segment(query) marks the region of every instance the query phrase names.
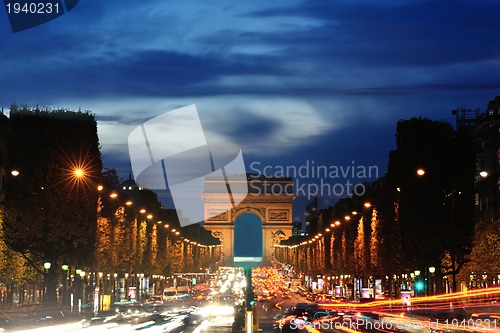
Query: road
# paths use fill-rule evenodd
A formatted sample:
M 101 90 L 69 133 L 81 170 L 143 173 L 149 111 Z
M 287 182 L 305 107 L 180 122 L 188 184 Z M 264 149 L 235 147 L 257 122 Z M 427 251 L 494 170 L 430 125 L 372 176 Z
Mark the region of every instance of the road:
M 215 304 L 204 308 L 194 308 L 192 300 L 186 300 L 160 305 L 147 305 L 133 304 L 102 315 L 98 318 L 93 318 L 88 314 L 62 311 L 58 309 L 38 309 L 22 308 L 6 311 L 0 311 L 0 318 L 4 319 L 0 324 L 0 331 L 22 333 L 101 332 L 135 332 L 190 333 L 218 333 L 233 332 L 234 312 L 233 306 L 219 306 Z M 499 309 L 496 303 L 478 303 L 474 309 L 475 316 L 468 312 L 464 320 L 457 317 L 463 313 L 457 309 L 452 311 L 435 307 L 415 309 L 417 308 L 373 306 L 365 308 L 360 304 L 342 304 L 321 310 L 311 318 L 311 311 L 305 318 L 301 315 L 295 322 L 295 329 L 289 331 L 296 333 L 308 332 L 312 333 L 363 332 L 403 333 L 470 332 L 500 332 L 500 323 L 498 317 Z M 282 316 L 298 303 L 309 303 L 306 298 L 293 293 L 291 299 L 274 301 L 258 301 L 254 306 L 258 324 L 253 332 L 272 333 L 281 333 L 274 324 L 278 317 Z

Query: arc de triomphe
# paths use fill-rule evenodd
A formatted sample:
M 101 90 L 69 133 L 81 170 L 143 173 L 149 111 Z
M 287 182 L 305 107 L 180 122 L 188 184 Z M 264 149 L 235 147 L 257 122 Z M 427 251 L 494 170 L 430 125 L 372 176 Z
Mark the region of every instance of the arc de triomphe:
M 235 222 L 240 215 L 247 213 L 252 213 L 262 221 L 262 265 L 269 265 L 273 257 L 274 245 L 291 236 L 292 230 L 292 203 L 295 198 L 293 191 L 293 180 L 289 178 L 283 178 L 258 176 L 249 174 L 236 180 L 225 180 L 221 178 L 208 178 L 204 180 L 204 191 L 202 195 L 204 202 L 204 228 L 211 231 L 212 235 L 220 240 L 222 245 L 222 251 L 221 266 L 234 266 L 234 234 Z M 228 193 L 223 190 L 229 188 L 241 188 L 245 181 L 249 193 L 230 193 L 236 202 L 241 202 L 228 210 L 224 205 Z M 236 182 L 240 182 L 239 186 L 231 186 Z

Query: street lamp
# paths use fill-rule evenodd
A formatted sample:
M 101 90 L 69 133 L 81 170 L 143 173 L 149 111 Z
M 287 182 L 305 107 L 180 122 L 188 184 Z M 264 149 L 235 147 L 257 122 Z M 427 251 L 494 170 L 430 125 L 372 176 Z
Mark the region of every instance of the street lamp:
M 50 303 L 57 304 L 58 300 L 56 290 L 61 270 L 64 272 L 62 279 L 63 291 L 60 300 L 63 305 L 67 305 L 68 274 L 69 266 L 65 265 L 58 267 L 54 267 L 50 271 L 52 262 L 57 266 L 58 257 L 63 253 L 68 251 L 67 247 L 60 249 L 61 240 L 57 239 L 61 233 L 60 228 L 65 228 L 60 225 L 61 221 L 59 209 L 71 200 L 70 195 L 79 183 L 86 182 L 89 176 L 85 169 L 72 163 L 47 164 L 39 163 L 35 168 L 26 170 L 14 169 L 10 171 L 15 183 L 13 188 L 20 189 L 19 192 L 11 192 L 15 195 L 23 196 L 26 201 L 26 206 L 20 199 L 13 210 L 18 210 L 17 214 L 16 223 L 21 223 L 28 218 L 32 220 L 26 232 L 35 242 L 42 241 L 44 246 L 37 250 L 43 256 L 48 260 L 43 265 L 44 289 L 44 306 Z M 32 216 L 24 216 L 24 211 L 33 211 L 37 212 Z M 77 232 L 75 237 L 79 237 Z
M 417 175 L 420 176 L 424 176 L 426 172 L 425 169 L 421 168 L 420 168 L 416 170 Z
M 129 288 L 130 287 L 128 279 L 129 277 L 129 273 L 125 273 L 124 275 L 125 279 L 124 284 L 125 293 L 125 297 L 128 301 L 130 297 Z
M 429 282 L 431 286 L 431 295 L 434 295 L 435 291 L 434 284 L 434 275 L 436 268 L 432 266 L 430 268 L 429 266 L 430 280 Z
M 46 262 L 43 264 L 44 270 L 44 295 L 43 297 L 46 303 L 46 301 L 48 296 L 49 284 L 48 277 L 49 271 L 51 267 L 51 263 L 50 262 Z
M 67 291 L 68 275 L 67 277 L 69 267 L 67 264 L 63 264 L 62 263 L 61 268 L 63 272 L 62 277 L 63 283 L 62 298 L 61 302 L 63 306 L 67 305 Z
M 84 177 L 85 175 L 84 170 L 80 168 L 76 168 L 74 171 L 74 173 L 75 177 L 80 178 Z
M 116 302 L 117 298 L 118 281 L 117 280 L 118 275 L 117 273 L 113 273 L 113 302 Z

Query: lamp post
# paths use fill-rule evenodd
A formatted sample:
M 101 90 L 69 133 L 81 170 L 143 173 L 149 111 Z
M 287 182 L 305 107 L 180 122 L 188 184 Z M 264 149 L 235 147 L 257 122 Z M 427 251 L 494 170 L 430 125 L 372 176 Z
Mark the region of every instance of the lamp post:
M 422 284 L 421 286 L 420 275 L 421 271 L 419 270 L 415 270 L 414 272 L 414 276 L 415 278 L 414 283 L 415 295 L 418 296 L 419 296 L 419 292 L 421 288 Z
M 118 283 L 117 279 L 118 275 L 117 273 L 113 273 L 113 299 L 112 301 L 113 303 L 117 301 L 117 295 Z
M 103 274 L 103 272 L 98 272 L 97 277 L 96 289 L 95 296 L 98 298 L 94 300 L 95 304 L 96 302 L 98 307 L 98 312 L 102 311 L 102 301 L 101 297 L 104 293 L 102 280 Z
M 73 163 L 71 168 L 66 169 L 58 165 L 47 165 L 42 164 L 26 173 L 16 169 L 11 171 L 11 175 L 18 179 L 14 188 L 21 189 L 17 194 L 19 204 L 12 207 L 17 213 L 16 223 L 25 223 L 26 220 L 30 220 L 29 227 L 23 232 L 30 237 L 25 240 L 34 250 L 34 254 L 46 258 L 43 271 L 44 283 L 44 294 L 43 301 L 44 305 L 58 305 L 57 288 L 60 274 L 62 278 L 62 288 L 60 297 L 61 305 L 68 305 L 67 294 L 68 272 L 69 266 L 65 264 L 60 267 L 56 267 L 61 255 L 71 249 L 59 247 L 61 243 L 66 244 L 63 240 L 59 239 L 61 232 L 62 214 L 57 210 L 70 200 L 70 194 L 74 186 L 83 181 L 86 176 L 84 169 L 77 167 Z M 30 215 L 24 214 L 29 211 Z M 26 201 L 21 200 L 22 196 Z
M 79 298 L 78 303 L 79 313 L 81 310 L 81 306 L 83 301 L 86 300 L 85 297 L 86 294 L 85 290 L 85 286 L 86 287 L 84 283 L 85 281 L 86 272 L 82 270 L 79 274 L 80 278 L 81 294 L 80 293 L 81 298 Z
M 68 305 L 68 272 L 69 266 L 66 264 L 62 264 L 61 267 L 63 273 L 62 276 L 62 287 L 61 304 L 64 306 Z
M 72 297 L 72 303 L 71 305 L 74 309 L 75 305 L 79 307 L 78 308 L 80 311 L 81 299 L 83 292 L 83 284 L 82 280 L 83 280 L 81 275 L 82 271 L 81 269 L 76 269 L 75 272 L 75 277 L 74 284 L 73 289 L 74 287 L 74 292 L 73 292 L 75 296 Z
M 434 279 L 435 267 L 431 266 L 430 268 L 429 266 L 430 279 L 429 283 L 431 286 L 430 294 L 433 295 L 435 294 Z
M 49 271 L 51 267 L 51 263 L 48 261 L 46 261 L 43 266 L 44 268 L 44 303 L 48 302 L 47 301 L 48 294 L 49 286 L 49 279 L 48 277 Z
M 125 294 L 125 298 L 128 300 L 130 300 L 129 285 L 128 279 L 129 275 L 129 273 L 125 273 L 124 275 L 125 279 L 124 284 Z

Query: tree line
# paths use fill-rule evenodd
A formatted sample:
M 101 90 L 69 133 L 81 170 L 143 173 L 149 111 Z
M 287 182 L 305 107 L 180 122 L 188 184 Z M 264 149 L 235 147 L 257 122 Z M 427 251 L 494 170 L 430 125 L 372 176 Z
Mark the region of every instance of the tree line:
M 214 245 L 214 239 L 197 225 L 181 230 L 175 211 L 162 208 L 155 194 L 150 191 L 135 191 L 134 198 L 120 189 L 116 171 L 103 169 L 95 115 L 88 111 L 21 106 L 15 104 L 11 106 L 7 132 L 3 130 L 2 137 L 7 142 L 6 175 L 4 190 L 5 200 L 0 205 L 0 283 L 7 285 L 45 281 L 47 288 L 45 302 L 56 303 L 56 289 L 63 273 L 61 266 L 88 271 L 108 273 L 134 273 L 166 275 L 176 272 L 196 271 L 214 264 L 219 256 L 217 247 L 199 246 L 207 241 Z M 156 216 L 154 222 L 137 212 L 140 203 Z M 121 190 L 116 201 L 109 198 L 109 193 Z M 124 201 L 135 200 L 135 206 L 129 208 Z M 171 229 L 177 229 L 180 233 L 172 233 Z M 184 239 L 189 234 L 189 241 Z
M 315 221 L 311 221 L 312 229 L 308 239 L 292 239 L 285 241 L 276 250 L 277 260 L 294 265 L 298 270 L 313 276 L 330 274 L 335 275 L 349 275 L 360 278 L 376 277 L 391 281 L 417 270 L 425 272 L 431 267 L 435 267 L 436 291 L 440 292 L 447 282 L 450 291 L 457 290 L 459 281 L 468 280 L 471 271 L 487 272 L 490 280 L 500 273 L 500 260 L 491 260 L 499 257 L 498 242 L 500 231 L 498 221 L 482 222 L 475 205 L 476 152 L 470 129 L 466 128 L 454 129 L 448 122 L 428 120 L 424 117 L 398 121 L 396 135 L 396 149 L 390 152 L 387 173 L 368 187 L 364 195 L 339 200 L 335 205 L 322 210 Z

